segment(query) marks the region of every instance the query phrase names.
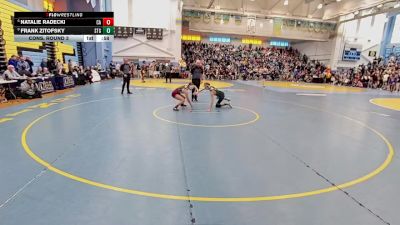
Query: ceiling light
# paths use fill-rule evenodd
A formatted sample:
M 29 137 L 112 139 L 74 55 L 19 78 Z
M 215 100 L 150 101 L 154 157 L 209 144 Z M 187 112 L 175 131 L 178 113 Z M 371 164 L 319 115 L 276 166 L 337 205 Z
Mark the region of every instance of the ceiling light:
M 378 8 L 382 8 L 383 6 L 383 4 L 380 4 L 376 7 Z
M 395 9 L 400 7 L 400 2 L 397 2 L 393 7 L 394 9 L 395 7 Z
M 341 2 L 341 0 L 336 0 L 336 2 Z
M 289 3 L 289 1 L 288 0 L 284 0 L 284 4 L 286 7 Z
M 251 0 L 249 1 L 254 2 L 256 0 Z
M 356 11 L 352 14 L 357 15 L 359 14 L 359 13 L 358 9 L 357 11 Z
M 321 3 L 316 7 L 319 9 L 321 9 L 323 6 L 323 4 Z

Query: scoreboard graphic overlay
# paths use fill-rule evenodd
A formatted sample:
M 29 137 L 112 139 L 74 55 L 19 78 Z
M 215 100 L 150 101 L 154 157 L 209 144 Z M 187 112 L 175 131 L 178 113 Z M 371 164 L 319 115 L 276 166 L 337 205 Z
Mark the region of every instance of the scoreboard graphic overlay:
M 14 17 L 14 33 L 15 41 L 22 42 L 112 42 L 114 38 L 114 23 L 113 12 L 15 12 Z

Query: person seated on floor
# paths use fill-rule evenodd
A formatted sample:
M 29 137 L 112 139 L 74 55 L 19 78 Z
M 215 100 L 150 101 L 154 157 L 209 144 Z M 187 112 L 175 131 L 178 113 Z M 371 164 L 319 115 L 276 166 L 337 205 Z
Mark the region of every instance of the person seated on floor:
M 111 79 L 115 79 L 115 78 L 117 75 L 117 70 L 115 69 L 111 69 L 110 74 Z
M 32 77 L 32 73 L 24 66 L 26 65 L 22 65 L 21 68 L 21 69 L 19 73 L 22 77 L 23 76 Z
M 7 69 L 3 74 L 3 79 L 7 80 L 20 79 L 25 77 L 23 76 L 22 76 L 15 71 L 15 67 L 13 65 L 9 65 L 8 64 Z
M 91 68 L 89 67 L 88 66 L 85 70 L 85 79 L 90 83 L 88 84 L 92 84 L 94 82 L 92 81 L 93 77 L 92 72 L 93 72 Z
M 80 71 L 78 72 L 77 85 L 85 85 L 86 83 L 86 79 L 87 81 L 85 74 L 85 72 Z
M 21 89 L 21 97 L 25 99 L 41 98 L 41 91 L 40 91 L 38 86 L 31 78 L 27 78 L 27 80 L 26 80 L 22 83 L 21 84 L 20 91 Z
M 78 78 L 78 68 L 76 67 L 75 66 L 72 70 L 72 72 L 70 72 L 72 76 L 75 76 L 73 77 Z

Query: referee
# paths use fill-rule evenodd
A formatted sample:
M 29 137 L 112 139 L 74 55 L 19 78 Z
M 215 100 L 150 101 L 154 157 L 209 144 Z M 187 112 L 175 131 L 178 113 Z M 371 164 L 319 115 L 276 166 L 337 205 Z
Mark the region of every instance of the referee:
M 124 63 L 120 66 L 120 70 L 123 74 L 123 81 L 121 94 L 125 93 L 124 92 L 125 86 L 126 85 L 128 94 L 132 94 L 129 89 L 130 83 L 131 74 L 132 70 L 132 66 L 129 64 L 128 59 L 124 59 Z
M 191 70 L 192 78 L 192 82 L 198 89 L 199 91 L 200 87 L 201 81 L 203 77 L 203 72 L 204 72 L 202 64 L 200 60 L 196 60 L 196 62 L 194 66 L 193 66 Z M 193 93 L 196 91 L 192 90 L 192 101 L 198 101 L 197 97 L 198 96 Z

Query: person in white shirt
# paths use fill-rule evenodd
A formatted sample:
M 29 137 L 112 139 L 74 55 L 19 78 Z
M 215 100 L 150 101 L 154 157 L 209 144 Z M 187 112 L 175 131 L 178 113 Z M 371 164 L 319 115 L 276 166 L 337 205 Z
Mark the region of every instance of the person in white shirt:
M 8 64 L 7 69 L 3 74 L 3 79 L 6 80 L 10 80 L 23 78 L 25 76 L 22 76 L 16 72 L 14 67 L 13 65 L 9 65 Z

